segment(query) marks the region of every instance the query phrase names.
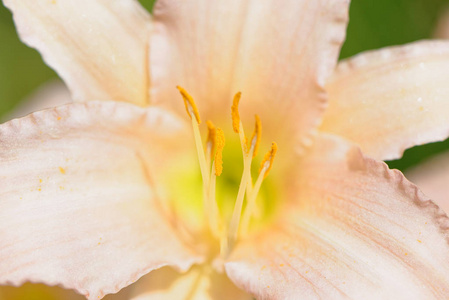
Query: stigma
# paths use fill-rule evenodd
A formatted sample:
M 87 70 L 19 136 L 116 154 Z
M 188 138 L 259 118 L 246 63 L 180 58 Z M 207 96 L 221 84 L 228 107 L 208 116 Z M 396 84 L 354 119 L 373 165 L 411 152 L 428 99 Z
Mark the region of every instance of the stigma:
M 185 103 L 186 112 L 190 118 L 194 137 L 203 184 L 202 190 L 204 211 L 211 234 L 220 242 L 220 253 L 223 258 L 227 257 L 241 235 L 247 235 L 250 223 L 257 210 L 257 198 L 263 181 L 268 175 L 272 167 L 277 150 L 277 144 L 273 142 L 271 148 L 265 155 L 260 166 L 258 175 L 254 183 L 251 174 L 251 167 L 253 159 L 257 156 L 262 134 L 262 123 L 259 116 L 255 114 L 255 124 L 253 133 L 249 141 L 246 136 L 239 112 L 239 105 L 242 93 L 238 92 L 234 97 L 231 109 L 231 117 L 233 132 L 238 133 L 243 156 L 243 169 L 233 211 L 229 220 L 225 220 L 220 212 L 216 198 L 216 185 L 217 177 L 221 175 L 223 171 L 228 172 L 233 170 L 223 170 L 223 153 L 225 146 L 225 138 L 224 131 L 220 128 L 215 126 L 212 121 L 207 120 L 207 137 L 204 145 L 200 131 L 201 120 L 199 111 L 193 98 L 184 88 L 177 86 Z

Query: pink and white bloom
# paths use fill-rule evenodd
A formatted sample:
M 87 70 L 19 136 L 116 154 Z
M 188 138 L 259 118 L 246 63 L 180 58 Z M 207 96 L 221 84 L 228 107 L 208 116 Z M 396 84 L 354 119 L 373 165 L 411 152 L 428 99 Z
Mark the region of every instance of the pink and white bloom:
M 443 212 L 400 173 L 361 152 L 382 160 L 400 156 L 407 147 L 446 138 L 449 134 L 448 121 L 449 42 L 426 42 L 368 53 L 340 64 L 333 74 L 340 47 L 344 39 L 349 0 L 226 1 L 196 0 L 183 1 L 159 0 L 151 17 L 134 0 L 76 0 L 3 0 L 11 10 L 23 41 L 41 52 L 45 61 L 63 77 L 76 103 L 42 111 L 0 125 L 0 284 L 20 285 L 28 281 L 74 289 L 92 300 L 122 289 L 149 273 L 134 291 L 134 299 L 243 299 L 350 298 L 439 299 L 449 297 L 449 220 Z M 241 179 L 255 184 L 242 184 L 246 200 L 253 198 L 257 174 L 241 168 L 239 136 L 232 132 L 230 110 L 233 94 L 241 90 L 240 119 L 245 126 L 258 113 L 264 128 L 260 149 L 268 149 L 273 140 L 280 146 L 273 168 L 263 184 L 248 232 L 238 231 L 234 239 L 232 224 L 242 225 L 230 217 Z M 195 132 L 197 124 L 192 104 L 186 104 L 194 131 L 193 136 L 176 85 L 181 85 L 194 96 L 201 117 L 222 128 L 227 141 L 223 174 L 214 181 L 214 173 L 204 172 L 201 184 L 194 145 L 206 131 Z M 216 203 L 221 213 L 202 203 L 202 193 L 210 200 L 215 181 L 217 186 Z M 211 158 L 202 169 L 208 171 L 214 163 Z M 218 231 L 212 224 L 223 224 Z M 246 164 L 252 156 L 244 154 Z

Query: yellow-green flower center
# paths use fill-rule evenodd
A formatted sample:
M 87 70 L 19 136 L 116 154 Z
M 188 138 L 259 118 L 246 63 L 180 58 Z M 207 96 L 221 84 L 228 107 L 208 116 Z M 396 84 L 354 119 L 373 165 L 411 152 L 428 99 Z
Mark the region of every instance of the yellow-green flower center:
M 232 122 L 234 132 L 238 134 L 238 142 L 229 143 L 224 154 L 225 138 L 224 133 L 220 128 L 216 128 L 211 121 L 207 121 L 208 133 L 206 143 L 202 140 L 199 126 L 201 122 L 199 112 L 193 99 L 183 88 L 178 87 L 184 100 L 186 109 L 191 121 L 201 174 L 202 184 L 197 183 L 198 179 L 193 173 L 187 174 L 178 173 L 182 178 L 177 190 L 185 195 L 173 195 L 177 199 L 183 199 L 187 193 L 190 199 L 202 199 L 202 202 L 191 203 L 192 207 L 201 207 L 204 212 L 204 217 L 212 236 L 219 241 L 221 257 L 226 257 L 234 246 L 239 237 L 247 235 L 251 224 L 251 220 L 269 216 L 271 202 L 268 200 L 274 198 L 272 185 L 268 184 L 262 185 L 271 169 L 277 149 L 276 143 L 272 143 L 272 147 L 262 160 L 257 159 L 257 154 L 262 132 L 261 122 L 257 114 L 254 132 L 250 140 L 246 137 L 239 114 L 238 107 L 241 94 L 237 92 L 232 107 Z M 253 159 L 260 162 L 260 166 L 255 173 Z M 202 186 L 202 191 L 193 191 L 188 187 Z M 226 168 L 233 171 L 222 173 L 224 160 Z M 217 176 L 221 176 L 219 185 L 217 187 Z M 237 161 L 241 166 L 236 165 Z

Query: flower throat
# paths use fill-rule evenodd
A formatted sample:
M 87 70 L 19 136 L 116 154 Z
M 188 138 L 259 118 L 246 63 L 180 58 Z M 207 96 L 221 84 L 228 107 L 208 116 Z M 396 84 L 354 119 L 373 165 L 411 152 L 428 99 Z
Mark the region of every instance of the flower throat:
M 182 95 L 187 113 L 190 117 L 194 136 L 203 184 L 202 190 L 204 211 L 212 235 L 220 241 L 220 250 L 221 256 L 226 257 L 232 249 L 240 234 L 246 234 L 249 228 L 249 224 L 256 211 L 256 199 L 263 181 L 267 176 L 272 167 L 274 158 L 277 151 L 277 144 L 273 142 L 271 148 L 266 154 L 260 166 L 258 175 L 254 185 L 251 174 L 251 168 L 252 160 L 257 154 L 261 139 L 262 129 L 260 118 L 255 114 L 255 128 L 250 141 L 246 138 L 240 118 L 238 108 L 241 95 L 240 91 L 235 95 L 231 109 L 233 131 L 238 134 L 243 155 L 243 171 L 232 215 L 230 220 L 225 220 L 221 217 L 216 199 L 216 178 L 222 174 L 223 168 L 223 151 L 225 144 L 225 138 L 223 130 L 214 126 L 210 120 L 206 121 L 208 130 L 205 148 L 201 138 L 199 126 L 201 122 L 200 115 L 194 100 L 182 87 L 178 86 L 178 89 Z M 246 197 L 246 206 L 242 216 L 243 205 Z

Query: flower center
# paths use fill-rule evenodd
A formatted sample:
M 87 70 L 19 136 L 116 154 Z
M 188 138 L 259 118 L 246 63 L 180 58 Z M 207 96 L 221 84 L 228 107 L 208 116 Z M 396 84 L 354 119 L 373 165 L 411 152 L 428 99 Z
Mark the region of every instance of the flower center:
M 257 204 L 256 199 L 260 191 L 262 183 L 272 168 L 274 158 L 277 151 L 277 144 L 273 142 L 271 148 L 266 154 L 261 163 L 256 180 L 253 182 L 251 171 L 252 160 L 256 157 L 260 143 L 262 131 L 261 119 L 255 114 L 255 127 L 252 137 L 248 140 L 244 132 L 238 109 L 241 93 L 236 94 L 231 108 L 233 131 L 239 135 L 240 144 L 243 155 L 243 170 L 232 214 L 229 220 L 225 220 L 220 213 L 216 197 L 216 177 L 221 175 L 223 170 L 223 151 L 225 144 L 225 138 L 223 130 L 214 126 L 211 121 L 207 121 L 208 133 L 205 146 L 203 144 L 199 126 L 201 122 L 200 115 L 194 100 L 184 89 L 178 86 L 184 101 L 187 113 L 190 117 L 196 146 L 203 184 L 202 194 L 204 211 L 210 231 L 214 237 L 220 241 L 220 252 L 222 257 L 226 257 L 234 246 L 239 236 L 247 234 L 251 220 L 257 211 Z M 244 210 L 244 202 L 246 198 L 246 205 Z

